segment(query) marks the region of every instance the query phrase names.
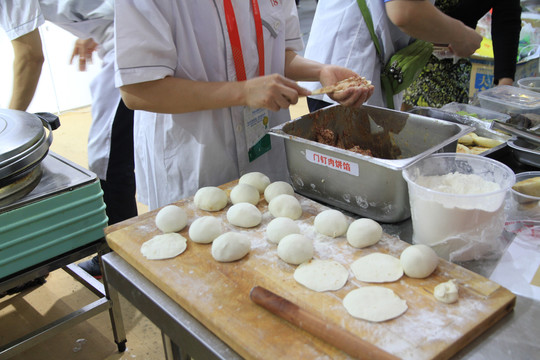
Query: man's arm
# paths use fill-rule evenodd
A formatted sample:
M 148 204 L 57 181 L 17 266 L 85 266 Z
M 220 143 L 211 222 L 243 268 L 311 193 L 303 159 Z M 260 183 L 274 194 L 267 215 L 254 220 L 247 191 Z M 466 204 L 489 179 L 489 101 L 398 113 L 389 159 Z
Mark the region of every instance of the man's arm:
M 10 109 L 21 110 L 25 111 L 28 107 L 33 98 L 39 80 L 44 59 L 40 35 L 38 29 L 35 30 L 16 39 L 12 40 L 12 44 L 14 51 L 13 74 L 14 72 L 13 83 L 13 87 L 11 100 L 9 106 Z

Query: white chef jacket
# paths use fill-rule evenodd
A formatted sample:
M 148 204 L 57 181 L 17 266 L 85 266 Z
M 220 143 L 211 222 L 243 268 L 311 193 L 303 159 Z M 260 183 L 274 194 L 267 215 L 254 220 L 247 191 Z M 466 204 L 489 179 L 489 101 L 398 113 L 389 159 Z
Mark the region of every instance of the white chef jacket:
M 91 38 L 100 45 L 97 50 L 99 56 L 102 60 L 102 70 L 93 80 L 90 86 L 92 97 L 92 116 L 93 120 L 89 134 L 88 147 L 89 168 L 101 179 L 105 180 L 110 150 L 110 141 L 112 125 L 116 111 L 121 98 L 119 90 L 114 86 L 114 7 L 113 0 L 23 0 L 19 1 L 9 0 L 1 0 L 0 5 L 0 26 L 4 28 L 11 41 L 38 28 L 47 20 L 81 38 Z
M 135 111 L 135 166 L 138 199 L 153 209 L 193 195 L 200 187 L 220 185 L 235 179 L 248 171 L 262 171 L 273 181 L 287 180 L 288 174 L 282 139 L 271 136 L 272 150 L 251 162 L 248 161 L 246 141 L 244 132 L 243 107 L 235 107 L 180 114 L 163 114 Z M 116 41 L 117 63 L 116 82 L 118 86 L 160 79 L 171 76 L 201 81 L 235 81 L 236 77 L 222 0 L 193 1 L 145 0 L 116 0 Z M 263 25 L 265 49 L 265 74 L 277 73 L 284 74 L 285 48 L 297 51 L 303 48 L 296 8 L 293 1 L 260 0 L 259 4 Z M 254 21 L 250 1 L 242 0 L 232 0 L 241 40 L 247 78 L 258 76 L 258 59 Z M 270 128 L 290 119 L 288 109 L 270 113 Z
M 389 20 L 386 13 L 383 0 L 365 0 L 371 14 L 375 31 L 382 46 L 384 54 L 384 59 L 379 59 L 367 26 L 363 19 L 357 0 L 319 0 L 314 17 L 305 52 L 304 57 L 326 64 L 334 64 L 349 68 L 371 81 L 375 88 L 372 96 L 368 99 L 367 104 L 378 106 L 385 106 L 384 94 L 381 87 L 380 78 L 381 67 L 386 63 L 393 53 L 407 45 L 410 40 L 409 36 L 404 33 Z M 301 82 L 300 85 L 312 91 L 320 87 L 320 83 Z M 336 103 L 326 95 L 315 95 L 311 97 L 332 103 Z M 402 95 L 394 95 L 394 104 L 400 106 Z

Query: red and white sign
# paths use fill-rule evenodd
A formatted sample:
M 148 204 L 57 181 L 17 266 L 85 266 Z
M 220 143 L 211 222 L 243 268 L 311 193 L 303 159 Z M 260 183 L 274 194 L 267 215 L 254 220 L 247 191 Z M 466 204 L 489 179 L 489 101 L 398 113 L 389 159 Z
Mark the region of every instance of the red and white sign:
M 306 158 L 309 162 L 328 167 L 335 170 L 347 173 L 351 175 L 358 176 L 359 172 L 358 164 L 356 163 L 329 156 L 306 149 Z

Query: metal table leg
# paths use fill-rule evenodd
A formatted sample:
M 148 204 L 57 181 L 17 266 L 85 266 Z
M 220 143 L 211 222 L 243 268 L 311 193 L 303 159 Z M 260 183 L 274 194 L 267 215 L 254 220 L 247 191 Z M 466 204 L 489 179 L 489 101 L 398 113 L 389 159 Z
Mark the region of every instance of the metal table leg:
M 107 283 L 102 284 L 73 263 L 97 252 L 100 257 L 105 252 L 109 251 L 104 238 L 100 240 L 65 254 L 56 257 L 36 266 L 13 275 L 8 278 L 0 280 L 0 292 L 10 289 L 53 271 L 62 268 L 73 277 L 100 298 L 78 310 L 5 345 L 0 347 L 0 360 L 7 359 L 28 349 L 45 340 L 50 338 L 63 331 L 104 311 L 109 310 L 115 341 L 120 352 L 125 351 L 126 338 L 117 293 L 109 293 Z

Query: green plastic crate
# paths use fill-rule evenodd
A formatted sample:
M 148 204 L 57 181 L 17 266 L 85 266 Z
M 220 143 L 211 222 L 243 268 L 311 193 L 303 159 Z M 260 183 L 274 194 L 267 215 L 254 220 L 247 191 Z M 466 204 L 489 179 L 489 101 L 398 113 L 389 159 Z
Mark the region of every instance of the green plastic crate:
M 103 199 L 103 192 L 100 186 L 99 179 L 93 182 L 7 212 L 0 214 L 0 278 L 10 275 L 100 239 L 104 237 L 104 229 L 107 225 L 108 219 L 105 212 L 105 205 Z

